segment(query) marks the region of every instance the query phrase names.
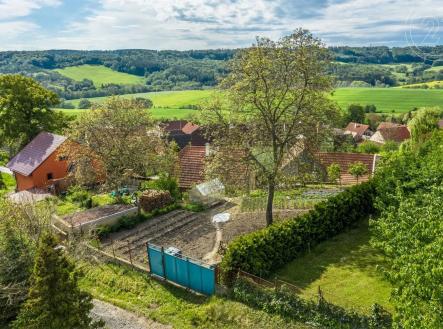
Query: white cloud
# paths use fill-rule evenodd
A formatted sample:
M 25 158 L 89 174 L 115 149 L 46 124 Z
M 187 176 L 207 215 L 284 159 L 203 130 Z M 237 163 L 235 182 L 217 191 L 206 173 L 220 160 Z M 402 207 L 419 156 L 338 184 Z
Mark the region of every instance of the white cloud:
M 234 47 L 245 46 L 252 43 L 256 34 L 276 38 L 298 27 L 309 29 L 329 44 L 364 44 L 389 42 L 396 43 L 443 43 L 439 38 L 443 36 L 443 6 L 439 5 L 440 0 L 423 0 L 419 3 L 415 0 L 257 0 L 99 0 L 97 8 L 89 8 L 88 16 L 69 24 L 59 31 L 54 31 L 49 35 L 34 34 L 32 38 L 24 42 L 17 37 L 15 43 L 22 43 L 23 48 L 43 49 L 52 48 L 99 49 L 138 48 L 163 49 L 176 49 Z M 8 10 L 15 8 L 15 14 L 10 17 L 23 17 L 29 15 L 34 10 L 43 6 L 55 6 L 60 4 L 60 0 L 10 1 L 0 1 L 0 23 Z M 0 34 L 5 30 L 0 25 Z
M 0 0 L 0 20 L 10 20 L 14 18 L 28 16 L 34 10 L 39 9 L 45 6 L 56 6 L 61 4 L 61 0 Z

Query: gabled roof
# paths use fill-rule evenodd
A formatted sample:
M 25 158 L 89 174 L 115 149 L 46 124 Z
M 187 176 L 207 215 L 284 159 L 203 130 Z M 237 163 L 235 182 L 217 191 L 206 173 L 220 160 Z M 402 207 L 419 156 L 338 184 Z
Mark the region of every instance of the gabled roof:
M 175 132 L 179 131 L 181 132 L 183 128 L 188 122 L 189 121 L 183 120 L 172 120 L 174 121 L 169 121 L 161 123 L 161 127 L 167 132 Z
M 179 159 L 180 163 L 180 171 L 179 186 L 182 188 L 189 188 L 204 181 L 204 170 L 206 150 L 206 146 L 192 146 L 188 145 L 180 151 Z
M 398 127 L 403 125 L 395 123 L 389 122 L 382 122 L 378 125 L 377 130 L 379 130 L 391 128 L 393 128 Z
M 369 125 L 351 122 L 350 122 L 345 129 L 345 132 L 349 132 L 353 133 L 353 135 L 361 137 L 369 128 Z
M 385 141 L 394 141 L 399 143 L 411 137 L 410 132 L 407 127 L 408 126 L 401 125 L 403 126 L 391 127 L 392 128 L 379 129 L 378 131 L 382 136 Z
M 41 132 L 14 157 L 9 162 L 7 166 L 11 171 L 19 173 L 25 176 L 29 176 L 66 140 L 66 137 L 46 132 Z

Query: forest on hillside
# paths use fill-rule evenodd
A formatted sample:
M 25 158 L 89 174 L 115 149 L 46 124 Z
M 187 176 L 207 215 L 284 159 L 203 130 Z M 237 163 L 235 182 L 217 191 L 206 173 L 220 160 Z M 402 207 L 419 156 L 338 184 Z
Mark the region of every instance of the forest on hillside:
M 200 89 L 212 87 L 228 72 L 228 62 L 238 50 L 228 49 L 176 51 L 168 50 L 162 51 L 134 49 L 132 50 L 95 51 L 59 50 L 35 51 L 10 51 L 0 52 L 0 74 L 21 74 L 30 76 L 58 94 L 62 99 L 71 99 L 154 91 L 171 90 Z M 330 47 L 332 63 L 326 70 L 336 77 L 337 86 L 354 87 L 385 87 L 439 80 L 443 80 L 443 46 L 416 48 L 362 47 Z M 96 86 L 90 79 L 74 80 L 54 70 L 86 64 L 103 66 L 118 72 L 126 73 L 145 78 L 144 83 L 130 85 L 118 83 L 112 83 Z

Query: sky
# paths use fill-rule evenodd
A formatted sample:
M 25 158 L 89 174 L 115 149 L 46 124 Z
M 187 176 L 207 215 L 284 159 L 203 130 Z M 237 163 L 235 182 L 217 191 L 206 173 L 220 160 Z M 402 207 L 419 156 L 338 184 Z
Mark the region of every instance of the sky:
M 58 0 L 0 0 L 0 50 L 87 49 L 179 49 L 239 48 L 251 45 L 257 35 L 277 39 L 300 27 L 309 30 L 327 45 L 367 46 L 371 45 L 404 46 L 417 46 L 443 44 L 443 0 L 262 0 Z

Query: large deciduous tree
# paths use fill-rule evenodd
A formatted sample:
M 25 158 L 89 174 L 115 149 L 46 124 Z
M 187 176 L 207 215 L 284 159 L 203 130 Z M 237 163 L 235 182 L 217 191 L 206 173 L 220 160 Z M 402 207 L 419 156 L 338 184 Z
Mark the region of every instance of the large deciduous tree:
M 337 117 L 335 107 L 326 95 L 331 89 L 331 79 L 324 74 L 328 58 L 328 53 L 319 40 L 315 38 L 307 31 L 300 29 L 276 42 L 266 38 L 257 38 L 257 42 L 252 47 L 240 51 L 230 65 L 230 74 L 221 82 L 222 96 L 203 108 L 201 120 L 212 127 L 209 130 L 216 150 L 214 157 L 224 157 L 224 170 L 232 173 L 238 169 L 228 170 L 228 165 L 233 168 L 241 162 L 245 171 L 252 168 L 260 179 L 267 185 L 268 193 L 266 216 L 267 224 L 272 224 L 273 220 L 272 208 L 275 189 L 281 177 L 283 167 L 303 149 L 310 149 L 319 144 L 327 131 L 325 127 Z M 240 171 L 237 176 L 245 176 Z
M 7 146 L 14 152 L 30 141 L 36 135 L 41 131 L 45 130 L 53 132 L 58 132 L 67 126 L 67 120 L 66 116 L 59 112 L 55 112 L 51 108 L 59 103 L 59 99 L 57 95 L 41 86 L 41 85 L 31 78 L 20 75 L 0 75 L 0 145 Z
M 95 104 L 91 110 L 81 115 L 72 125 L 68 133 L 70 140 L 78 145 L 76 146 L 68 143 L 63 151 L 74 165 L 73 174 L 78 183 L 85 184 L 99 181 L 103 183 L 103 187 L 109 189 L 115 189 L 127 184 L 134 175 L 144 176 L 159 172 L 164 172 L 167 166 L 161 165 L 161 160 L 167 156 L 168 160 L 173 152 L 162 135 L 160 130 L 142 104 L 137 100 L 114 97 L 101 104 Z M 178 163 L 171 160 L 172 163 Z

